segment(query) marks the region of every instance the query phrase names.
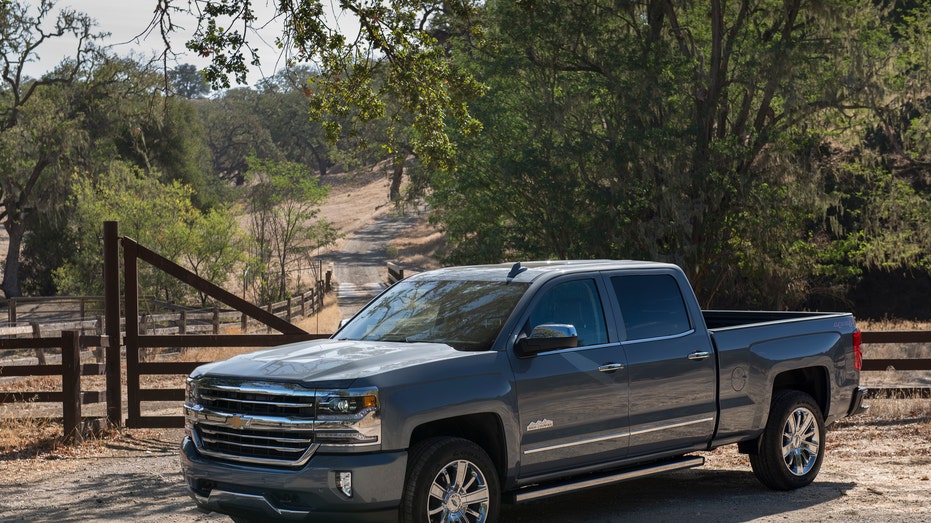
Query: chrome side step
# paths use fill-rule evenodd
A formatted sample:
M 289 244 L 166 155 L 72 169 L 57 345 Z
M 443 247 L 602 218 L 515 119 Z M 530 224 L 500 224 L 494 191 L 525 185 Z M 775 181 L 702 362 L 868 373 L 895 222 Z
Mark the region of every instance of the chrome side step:
M 547 497 L 610 484 L 650 476 L 656 474 L 701 466 L 704 464 L 704 457 L 696 456 L 683 456 L 683 457 L 651 464 L 647 466 L 599 476 L 588 475 L 578 479 L 554 484 L 549 484 L 527 487 L 514 493 L 511 502 L 520 503 Z

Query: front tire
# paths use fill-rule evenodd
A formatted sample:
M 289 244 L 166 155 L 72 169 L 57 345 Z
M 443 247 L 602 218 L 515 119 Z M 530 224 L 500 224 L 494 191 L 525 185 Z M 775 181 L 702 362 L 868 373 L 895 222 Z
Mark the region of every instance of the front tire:
M 458 438 L 432 438 L 417 444 L 411 449 L 404 492 L 400 511 L 401 521 L 408 523 L 490 523 L 496 522 L 500 504 L 500 490 L 498 476 L 491 460 L 482 448 L 470 441 Z
M 824 456 L 825 432 L 821 410 L 811 395 L 798 391 L 780 391 L 774 394 L 767 424 L 760 438 L 758 452 L 750 455 L 751 466 L 756 477 L 766 486 L 775 490 L 792 490 L 809 485 L 817 476 Z

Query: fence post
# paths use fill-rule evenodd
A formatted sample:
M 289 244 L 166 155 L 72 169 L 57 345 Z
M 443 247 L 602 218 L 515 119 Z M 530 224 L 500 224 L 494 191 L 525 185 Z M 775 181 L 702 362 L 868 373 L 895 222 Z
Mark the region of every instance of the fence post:
M 45 355 L 45 349 L 41 348 L 36 348 L 35 352 L 39 365 L 44 365 L 47 363 Z M 33 338 L 41 338 L 41 325 L 37 322 L 30 322 L 33 332 Z
M 9 299 L 9 307 L 8 311 L 9 321 L 10 326 L 15 326 L 16 322 L 17 315 L 16 306 L 16 297 Z
M 109 341 L 105 350 L 106 356 L 106 388 L 107 420 L 110 425 L 116 427 L 121 426 L 122 406 L 121 360 L 120 313 L 119 262 L 119 234 L 118 221 L 105 221 L 103 225 L 104 231 L 103 259 L 104 265 L 104 299 L 106 335 Z
M 137 244 L 129 238 L 123 238 L 125 320 L 126 338 L 127 415 L 127 427 L 135 429 L 141 417 L 140 378 L 139 316 L 138 303 L 138 253 Z
M 287 306 L 286 320 L 290 322 L 292 318 L 292 305 L 293 307 L 292 301 L 292 297 L 288 296 L 287 301 L 286 308 Z
M 104 321 L 103 316 L 98 315 L 96 319 L 95 324 L 94 332 L 96 336 L 104 336 Z M 94 354 L 96 363 L 100 364 L 104 362 L 104 346 L 99 346 L 94 348 Z
M 213 327 L 213 334 L 218 335 L 220 332 L 220 323 L 219 310 L 217 306 L 213 306 L 213 315 L 212 319 Z
M 180 312 L 178 323 L 178 332 L 180 336 L 186 334 L 186 325 L 187 315 L 185 309 Z
M 63 419 L 64 436 L 65 442 L 79 441 L 83 438 L 80 427 L 81 419 L 81 397 L 80 384 L 81 372 L 80 349 L 80 334 L 76 331 L 64 331 L 61 336 L 62 364 Z
M 267 306 L 267 309 L 268 313 L 272 314 L 274 313 L 273 309 L 273 305 L 270 301 Z M 271 333 L 272 329 L 273 328 L 270 325 L 266 326 L 266 333 Z

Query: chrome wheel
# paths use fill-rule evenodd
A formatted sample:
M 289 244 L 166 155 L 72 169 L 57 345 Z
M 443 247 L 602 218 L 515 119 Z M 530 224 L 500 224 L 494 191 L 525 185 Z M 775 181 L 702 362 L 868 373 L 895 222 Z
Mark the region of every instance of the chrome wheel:
M 500 487 L 495 465 L 485 450 L 473 441 L 452 437 L 435 437 L 415 443 L 409 451 L 407 470 L 399 514 L 400 523 L 497 523 L 500 506 Z
M 468 460 L 455 460 L 442 467 L 440 471 L 433 480 L 427 500 L 427 518 L 430 523 L 484 523 L 488 517 L 490 496 L 486 479 L 480 468 Z
M 806 486 L 812 482 L 818 474 L 825 453 L 825 431 L 820 408 L 811 395 L 800 391 L 790 390 L 781 390 L 774 393 L 767 422 L 763 432 L 757 439 L 757 449 L 750 449 L 750 461 L 755 475 L 764 485 L 777 490 L 790 490 Z
M 817 421 L 814 414 L 806 408 L 797 408 L 788 416 L 783 430 L 782 441 L 782 452 L 785 465 L 794 476 L 803 476 L 811 471 L 817 461 L 821 445 L 821 439 Z

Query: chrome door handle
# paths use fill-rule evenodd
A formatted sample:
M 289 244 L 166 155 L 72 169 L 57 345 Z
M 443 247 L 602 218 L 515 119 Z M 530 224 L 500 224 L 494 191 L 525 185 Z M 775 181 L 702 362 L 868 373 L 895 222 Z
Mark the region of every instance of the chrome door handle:
M 688 359 L 693 360 L 702 360 L 710 357 L 710 353 L 706 351 L 694 351 L 688 355 Z
M 606 363 L 606 364 L 599 366 L 598 371 L 607 373 L 612 372 L 623 369 L 624 365 L 620 363 Z

